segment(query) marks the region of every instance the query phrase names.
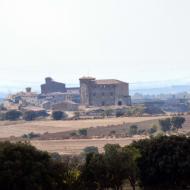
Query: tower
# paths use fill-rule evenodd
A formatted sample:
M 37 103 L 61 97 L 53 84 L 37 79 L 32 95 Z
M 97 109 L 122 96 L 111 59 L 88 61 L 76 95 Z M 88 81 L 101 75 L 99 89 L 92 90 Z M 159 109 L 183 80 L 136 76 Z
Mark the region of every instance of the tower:
M 85 106 L 89 106 L 90 104 L 90 93 L 93 83 L 95 80 L 95 78 L 91 77 L 83 77 L 79 79 L 80 81 L 80 101 L 81 105 Z

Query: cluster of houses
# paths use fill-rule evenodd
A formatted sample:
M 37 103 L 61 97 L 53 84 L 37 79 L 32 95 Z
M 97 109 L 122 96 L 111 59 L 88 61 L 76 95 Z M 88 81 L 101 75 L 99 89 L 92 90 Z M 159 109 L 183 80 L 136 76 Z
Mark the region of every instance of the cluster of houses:
M 80 78 L 80 87 L 72 88 L 67 88 L 65 84 L 55 81 L 51 78 L 47 77 L 44 84 L 41 85 L 41 93 L 32 92 L 32 89 L 28 87 L 25 92 L 19 92 L 15 94 L 9 95 L 4 101 L 4 106 L 9 109 L 27 109 L 34 110 L 39 109 L 52 110 L 73 111 L 77 111 L 79 108 L 79 106 L 88 107 L 115 106 L 114 105 L 120 106 L 127 105 L 131 105 L 131 98 L 129 95 L 129 84 L 118 80 L 111 79 L 107 80 L 97 80 L 91 77 L 84 77 Z

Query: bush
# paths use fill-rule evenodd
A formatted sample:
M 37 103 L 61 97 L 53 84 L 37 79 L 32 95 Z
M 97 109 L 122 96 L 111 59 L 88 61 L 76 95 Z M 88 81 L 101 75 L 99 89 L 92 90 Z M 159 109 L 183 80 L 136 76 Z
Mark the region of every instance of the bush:
M 115 110 L 110 109 L 106 109 L 108 110 L 105 110 L 105 115 L 108 117 L 113 115 L 114 111 Z
M 78 131 L 80 136 L 87 136 L 87 129 L 81 129 Z
M 21 117 L 22 113 L 20 111 L 14 110 L 9 110 L 11 111 L 7 111 L 5 114 L 5 120 L 9 120 L 12 121 L 17 120 Z
M 54 111 L 52 114 L 52 118 L 55 120 L 61 120 L 66 118 L 66 114 L 64 112 L 60 111 Z
M 125 112 L 121 110 L 117 110 L 119 111 L 116 111 L 116 117 L 121 117 L 125 115 Z
M 84 153 L 87 154 L 93 153 L 97 154 L 98 152 L 98 148 L 93 146 L 89 146 L 89 147 L 84 148 Z
M 149 129 L 147 130 L 150 135 L 151 135 L 157 132 L 157 126 L 155 125 L 153 126 Z
M 23 118 L 23 119 L 27 121 L 31 121 L 35 119 L 36 117 L 36 113 L 33 111 L 26 111 L 25 113 L 24 111 Z
M 31 121 L 34 120 L 39 117 L 47 117 L 48 115 L 46 111 L 26 111 L 23 116 L 23 119 L 27 121 Z
M 136 135 L 138 132 L 138 126 L 136 125 L 131 125 L 129 128 L 129 135 Z
M 161 127 L 161 129 L 163 132 L 167 132 L 171 130 L 172 124 L 171 123 L 171 119 L 170 118 L 166 118 L 166 119 L 159 120 L 159 123 Z
M 28 134 L 25 134 L 21 137 L 24 138 L 31 139 L 36 138 L 42 136 L 40 134 L 34 133 L 32 132 Z

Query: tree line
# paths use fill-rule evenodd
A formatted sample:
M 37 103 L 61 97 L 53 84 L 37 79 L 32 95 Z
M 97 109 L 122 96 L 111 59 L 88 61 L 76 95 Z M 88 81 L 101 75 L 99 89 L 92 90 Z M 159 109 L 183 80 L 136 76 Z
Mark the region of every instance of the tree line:
M 160 120 L 159 121 L 160 127 L 161 125 L 161 130 L 165 132 L 168 132 L 172 130 L 175 131 L 177 131 L 182 128 L 184 123 L 185 123 L 186 119 L 184 117 L 180 117 L 178 116 L 176 117 L 168 118 Z
M 38 118 L 45 118 L 49 116 L 51 116 L 47 113 L 48 112 L 44 110 L 38 111 L 31 111 L 33 110 L 26 111 L 22 111 L 24 112 L 17 110 L 7 110 L 9 111 L 0 112 L 0 120 L 4 120 L 15 121 L 21 119 L 28 121 L 32 121 Z M 52 119 L 57 120 L 63 120 L 67 118 L 67 116 L 65 112 L 61 111 L 53 111 L 51 114 Z
M 131 189 L 135 190 L 137 187 L 143 190 L 182 190 L 190 189 L 190 138 L 183 136 L 163 136 L 155 138 L 137 141 L 128 146 L 122 147 L 117 144 L 107 144 L 104 148 L 104 153 L 99 153 L 97 149 L 89 149 L 87 153 L 79 156 L 62 156 L 56 153 L 52 154 L 38 150 L 29 144 L 25 143 L 20 143 L 0 142 L 0 188 L 4 190 L 58 190 L 124 190 L 126 186 L 131 186 Z

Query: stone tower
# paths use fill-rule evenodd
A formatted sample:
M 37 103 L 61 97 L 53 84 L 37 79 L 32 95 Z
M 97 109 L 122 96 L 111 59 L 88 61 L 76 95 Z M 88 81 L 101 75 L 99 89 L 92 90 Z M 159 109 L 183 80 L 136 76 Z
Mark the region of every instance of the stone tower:
M 90 104 L 90 98 L 91 94 L 90 96 L 91 89 L 93 86 L 93 84 L 95 80 L 95 78 L 91 77 L 83 77 L 81 78 L 80 79 L 80 104 L 84 106 L 89 106 Z

